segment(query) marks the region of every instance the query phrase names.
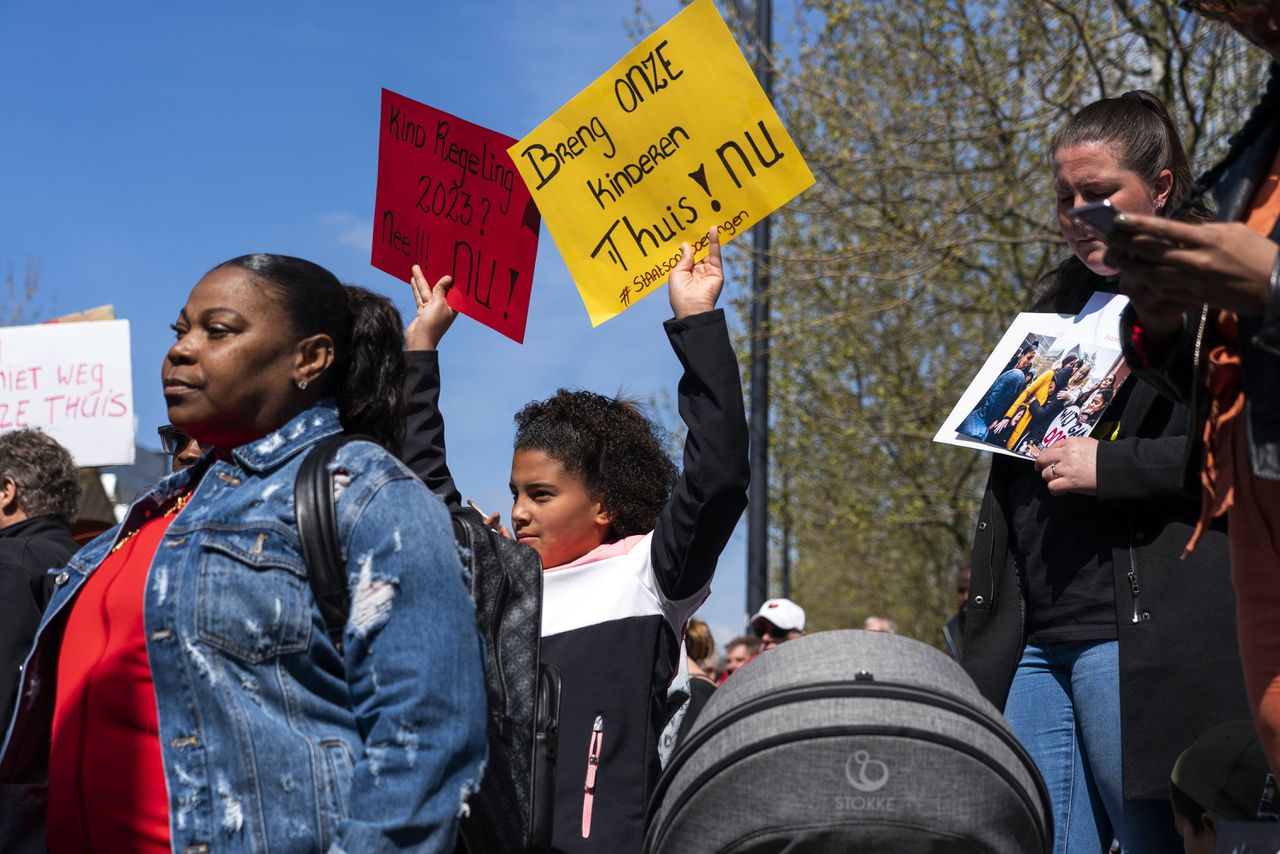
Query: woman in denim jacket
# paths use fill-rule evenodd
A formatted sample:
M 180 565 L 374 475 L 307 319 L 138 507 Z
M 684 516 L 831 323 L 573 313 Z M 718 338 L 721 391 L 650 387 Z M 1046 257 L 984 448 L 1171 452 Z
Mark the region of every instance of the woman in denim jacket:
M 45 832 L 49 851 L 263 852 L 451 850 L 462 801 L 479 779 L 485 752 L 482 650 L 445 508 L 394 456 L 403 428 L 398 314 L 383 298 L 339 283 L 328 271 L 302 259 L 257 254 L 231 260 L 209 272 L 194 288 L 174 327 L 177 337 L 162 366 L 170 421 L 211 451 L 195 466 L 162 480 L 133 504 L 123 524 L 90 543 L 55 577 L 56 589 L 25 667 L 22 693 L 0 757 L 0 838 L 6 851 L 41 850 Z M 302 460 L 316 441 L 344 430 L 376 439 L 345 444 L 334 463 L 337 519 L 353 603 L 340 649 L 331 642 L 307 581 L 293 505 L 293 483 Z

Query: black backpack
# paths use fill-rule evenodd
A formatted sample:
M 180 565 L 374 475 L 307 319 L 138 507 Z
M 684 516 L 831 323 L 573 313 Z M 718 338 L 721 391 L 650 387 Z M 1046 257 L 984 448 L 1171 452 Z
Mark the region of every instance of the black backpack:
M 458 850 L 481 854 L 492 852 L 542 852 L 550 849 L 554 802 L 554 776 L 561 680 L 557 668 L 540 662 L 540 629 L 542 598 L 542 565 L 536 552 L 505 538 L 480 523 L 479 515 L 470 514 L 453 517 L 454 531 L 467 568 L 479 628 L 487 644 L 486 681 L 488 704 L 488 762 L 480 787 L 468 800 L 468 816 L 461 820 Z M 338 536 L 330 462 L 344 443 L 365 437 L 338 434 L 320 441 L 305 457 L 295 481 L 295 505 L 300 539 L 310 583 L 330 637 L 339 649 L 351 604 Z

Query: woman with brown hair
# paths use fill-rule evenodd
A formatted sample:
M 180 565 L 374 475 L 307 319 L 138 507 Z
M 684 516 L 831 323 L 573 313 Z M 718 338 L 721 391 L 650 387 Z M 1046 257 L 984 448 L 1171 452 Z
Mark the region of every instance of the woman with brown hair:
M 1239 717 L 1245 706 L 1235 642 L 1233 604 L 1227 568 L 1225 535 L 1220 527 L 1209 532 L 1193 560 L 1178 560 L 1196 516 L 1196 499 L 1184 490 L 1178 464 L 1187 445 L 1184 414 L 1148 387 L 1126 382 L 1107 411 L 1120 422 L 1114 434 L 1065 439 L 1043 450 L 1034 463 L 1005 456 L 994 457 L 974 544 L 962 663 L 986 697 L 1000 708 L 1039 766 L 1053 801 L 1057 852 L 1099 852 L 1117 836 L 1126 852 L 1178 850 L 1167 798 L 1169 773 L 1180 751 L 1210 724 Z M 1052 148 L 1059 226 L 1073 254 L 1047 276 L 1035 310 L 1075 314 L 1095 291 L 1116 292 L 1115 269 L 1104 262 L 1105 246 L 1067 213 L 1079 204 L 1107 199 L 1120 209 L 1153 212 L 1177 205 L 1192 183 L 1189 165 L 1165 106 L 1148 93 L 1134 92 L 1087 105 L 1058 132 Z

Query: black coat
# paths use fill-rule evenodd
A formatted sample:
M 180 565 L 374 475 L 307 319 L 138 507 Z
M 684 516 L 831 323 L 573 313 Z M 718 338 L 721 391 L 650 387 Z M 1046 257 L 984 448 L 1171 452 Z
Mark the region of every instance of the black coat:
M 1167 799 L 1171 768 L 1180 752 L 1213 724 L 1249 717 L 1236 643 L 1234 598 L 1231 586 L 1225 526 L 1221 521 L 1204 534 L 1195 552 L 1185 560 L 1179 559 L 1198 518 L 1199 498 L 1183 489 L 1182 464 L 1187 442 L 1185 410 L 1136 381 L 1120 415 L 1119 437 L 1098 444 L 1098 516 L 1112 549 L 1120 676 L 1124 793 L 1127 798 Z M 1028 462 L 998 455 L 993 461 L 973 547 L 972 576 L 961 662 L 986 698 L 1003 709 L 1025 641 L 1023 587 L 1010 550 L 1010 482 Z
M 42 615 L 52 591 L 52 580 L 46 571 L 64 566 L 78 549 L 67 522 L 55 516 L 40 516 L 0 529 L 0 669 L 0 711 L 7 722 L 20 681 L 20 669 L 29 651 Z

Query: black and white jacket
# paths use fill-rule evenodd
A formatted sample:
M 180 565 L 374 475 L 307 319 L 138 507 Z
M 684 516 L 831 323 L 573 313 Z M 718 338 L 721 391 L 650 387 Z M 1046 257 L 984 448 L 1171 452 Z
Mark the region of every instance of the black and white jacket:
M 665 323 L 665 329 L 685 372 L 678 386 L 678 409 L 688 428 L 682 474 L 652 533 L 604 544 L 570 564 L 545 569 L 542 659 L 560 668 L 563 684 L 556 783 L 555 852 L 598 851 L 622 854 L 641 850 L 647 801 L 660 772 L 659 737 L 669 716 L 668 689 L 682 662 L 681 643 L 686 622 L 706 598 L 717 561 L 745 507 L 749 475 L 748 438 L 739 371 L 722 310 L 717 310 Z M 436 352 L 410 351 L 406 393 L 409 412 L 404 459 L 454 512 L 461 511 L 461 499 L 446 464 L 443 420 L 438 408 L 439 370 Z M 593 751 L 598 755 L 594 795 L 585 795 L 589 758 Z

